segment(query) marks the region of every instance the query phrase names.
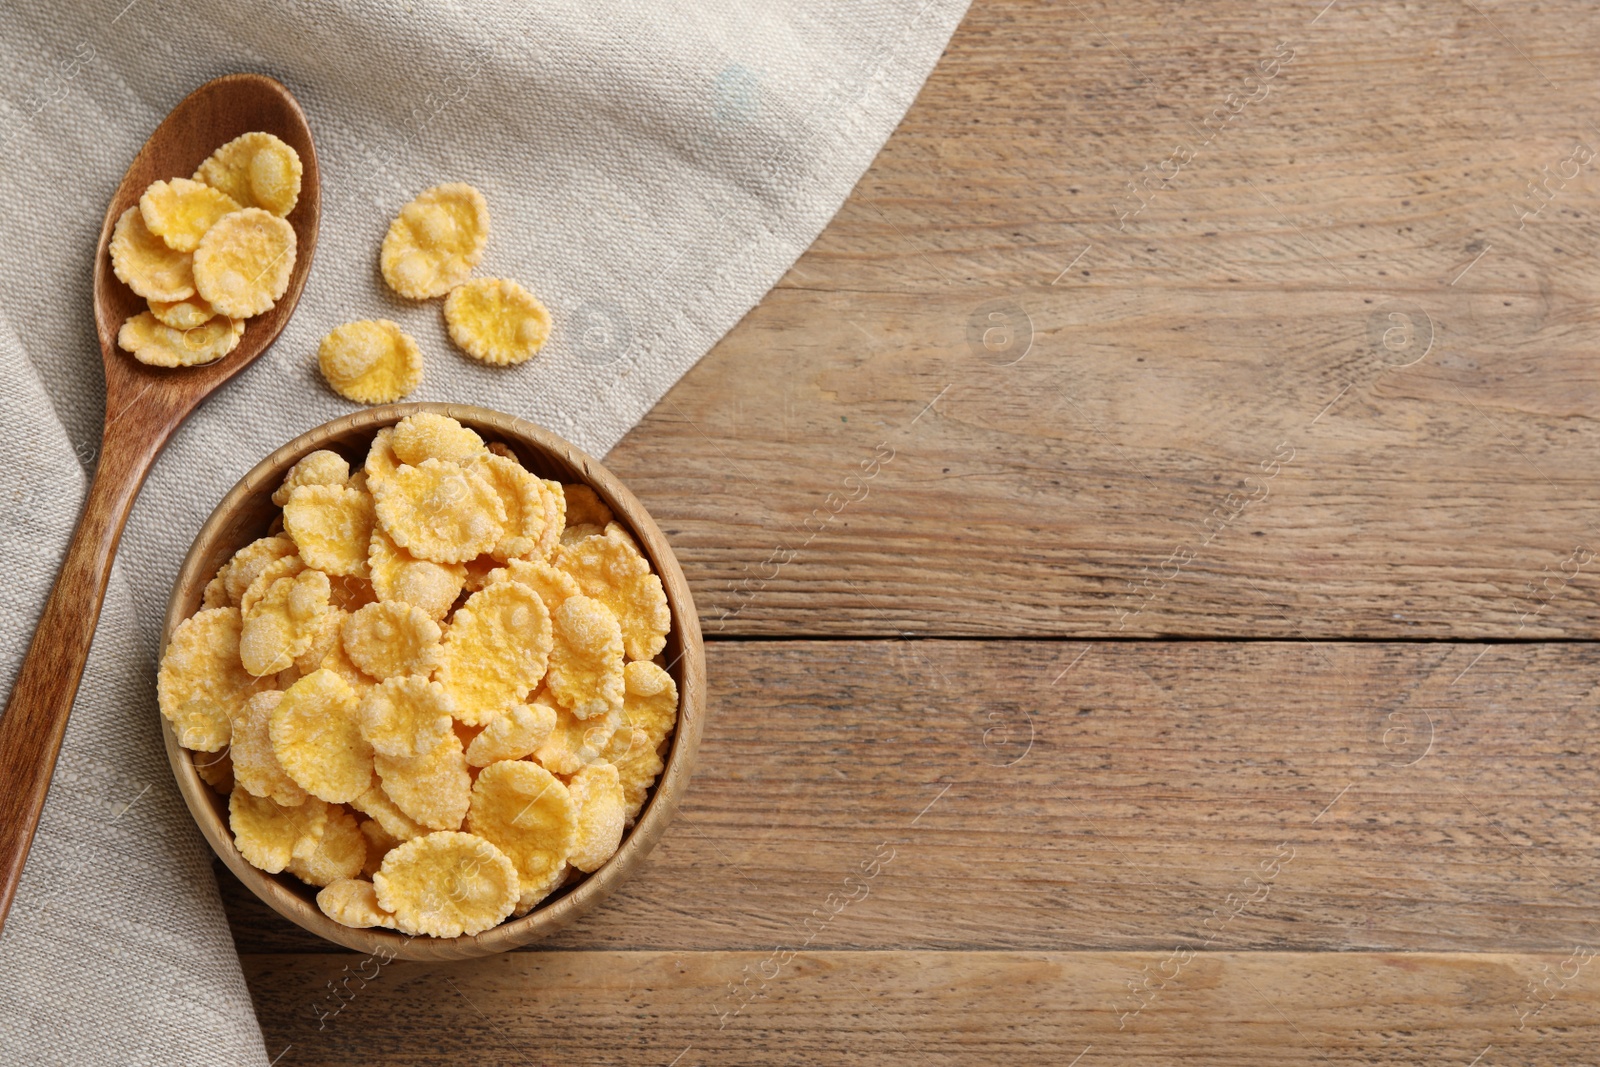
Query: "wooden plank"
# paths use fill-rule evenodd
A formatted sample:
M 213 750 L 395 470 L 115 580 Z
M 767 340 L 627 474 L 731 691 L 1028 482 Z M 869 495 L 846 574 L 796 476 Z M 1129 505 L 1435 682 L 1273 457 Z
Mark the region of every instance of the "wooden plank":
M 244 965 L 272 1057 L 283 1067 L 485 1063 L 662 1064 L 871 1064 L 886 1063 L 1102 1065 L 1138 1063 L 1245 1065 L 1434 1063 L 1478 1067 L 1517 1063 L 1590 1063 L 1600 1043 L 1600 984 L 1587 948 L 1576 954 L 1201 953 L 1180 963 L 1163 954 L 1028 952 L 808 952 L 777 960 L 763 953 L 665 952 L 536 952 L 446 965 L 366 962 L 355 956 L 244 956 Z M 1143 991 L 1144 1009 L 1133 1014 L 1130 982 Z M 342 985 L 341 1011 L 333 1015 L 330 982 Z
M 814 949 L 1164 950 L 1176 945 L 1230 949 L 1560 951 L 1591 937 L 1600 896 L 1593 865 L 1600 844 L 1598 646 L 1591 644 L 1424 645 L 1419 643 L 715 642 L 707 649 L 711 699 L 699 764 L 680 814 L 641 872 L 601 909 L 548 944 L 571 949 L 757 950 L 806 938 Z M 241 952 L 329 950 L 243 898 L 225 877 Z M 819 926 L 816 909 L 850 896 L 848 910 Z
M 1587 637 L 1600 621 L 1591 479 L 1599 398 L 1595 167 L 1574 145 L 1600 151 L 1600 86 L 1584 76 L 1600 44 L 1600 9 L 1590 5 L 1333 5 L 1219 1 L 1202 5 L 977 3 L 903 124 L 828 229 L 784 281 L 609 456 L 678 546 L 709 634 L 1202 635 L 1357 637 Z M 1033 340 L 1024 358 L 972 342 L 994 315 Z M 1159 190 L 1142 183 L 1181 170 Z

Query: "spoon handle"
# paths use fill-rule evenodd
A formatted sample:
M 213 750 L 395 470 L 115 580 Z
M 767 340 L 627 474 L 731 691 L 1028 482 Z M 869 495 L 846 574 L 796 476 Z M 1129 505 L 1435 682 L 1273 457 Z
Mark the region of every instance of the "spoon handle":
M 113 434 L 113 424 L 103 434 L 101 455 L 83 513 L 0 721 L 0 928 L 10 908 L 42 810 L 67 721 L 92 642 L 114 556 L 129 510 L 166 435 L 147 433 L 146 440 L 133 440 L 136 434 Z

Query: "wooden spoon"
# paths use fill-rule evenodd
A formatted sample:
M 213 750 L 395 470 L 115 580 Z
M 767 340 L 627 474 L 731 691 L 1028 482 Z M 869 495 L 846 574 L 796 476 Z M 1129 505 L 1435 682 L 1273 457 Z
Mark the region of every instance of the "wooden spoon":
M 203 84 L 176 106 L 144 144 L 112 197 L 102 227 L 94 269 L 94 310 L 106 381 L 105 417 L 98 463 L 79 524 L 0 722 L 0 925 L 9 909 L 40 816 L 68 717 L 95 632 L 113 559 L 130 508 L 157 455 L 186 416 L 217 389 L 266 351 L 288 322 L 304 286 L 316 246 L 320 213 L 319 167 L 311 133 L 299 104 L 284 85 L 262 75 L 234 74 Z M 152 181 L 190 176 L 217 147 L 251 130 L 273 133 L 298 151 L 304 168 L 300 198 L 287 219 L 297 233 L 297 254 L 287 291 L 270 311 L 249 320 L 235 351 L 210 365 L 163 369 L 145 365 L 117 347 L 116 338 L 123 320 L 146 309 L 146 303 L 115 277 L 107 249 L 115 222 Z

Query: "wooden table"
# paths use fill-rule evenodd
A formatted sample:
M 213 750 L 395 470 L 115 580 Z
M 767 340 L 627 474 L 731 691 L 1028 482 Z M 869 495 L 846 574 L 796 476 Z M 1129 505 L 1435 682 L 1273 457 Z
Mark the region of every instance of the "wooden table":
M 269 1049 L 280 1065 L 897 1063 L 1489 1064 L 1593 1062 L 1600 1053 L 1600 806 L 1596 800 L 1600 595 L 1596 332 L 1600 7 L 1564 2 L 978 2 L 903 124 L 829 228 L 784 280 L 609 456 L 676 544 L 703 614 L 713 694 L 699 769 L 684 808 L 645 870 L 606 909 L 539 949 L 449 967 L 392 963 L 319 1029 L 326 986 L 360 962 L 288 928 L 221 879 Z

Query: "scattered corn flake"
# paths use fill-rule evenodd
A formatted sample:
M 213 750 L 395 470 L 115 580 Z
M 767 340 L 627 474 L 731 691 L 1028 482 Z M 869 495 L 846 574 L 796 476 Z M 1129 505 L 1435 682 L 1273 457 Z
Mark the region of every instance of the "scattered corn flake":
M 602 529 L 614 520 L 614 515 L 591 486 L 580 483 L 563 483 L 562 487 L 566 508 L 566 522 L 571 525 L 592 525 Z
M 307 650 L 319 632 L 321 617 L 328 609 L 330 591 L 327 576 L 318 570 L 307 569 L 292 577 L 277 578 L 244 612 L 239 647 L 241 660 L 246 670 L 259 677 L 288 669 Z
M 489 552 L 497 559 L 506 561 L 538 553 L 547 520 L 546 501 L 548 494 L 540 479 L 516 463 L 498 456 L 485 454 L 470 468 L 488 483 L 499 496 L 506 515 L 505 532 Z
M 311 847 L 298 850 L 285 868 L 311 886 L 325 886 L 337 881 L 354 877 L 362 871 L 366 856 L 366 838 L 360 831 L 356 818 L 341 806 L 329 807 L 328 817 Z
M 515 581 L 526 585 L 538 594 L 552 614 L 567 598 L 582 594 L 574 578 L 546 562 L 517 559 L 511 561 L 505 566 L 491 571 L 485 584 L 491 584 L 501 581 Z
M 118 346 L 146 365 L 164 367 L 197 366 L 213 362 L 227 355 L 237 347 L 244 329 L 244 321 L 219 316 L 191 329 L 179 330 L 163 324 L 149 311 L 127 318 L 119 329 L 117 339 Z
M 286 534 L 295 542 L 306 565 L 330 575 L 369 577 L 368 555 L 375 514 L 372 497 L 358 490 L 332 485 L 303 485 L 294 489 L 283 511 Z
M 118 219 L 108 246 L 115 275 L 138 295 L 148 300 L 181 301 L 196 294 L 193 254 L 174 250 L 148 228 L 136 205 L 127 209 Z
M 496 845 L 515 866 L 520 885 L 519 906 L 531 907 L 555 888 L 563 877 L 568 856 L 577 842 L 577 809 L 566 786 L 538 764 L 522 760 L 497 761 L 481 771 L 474 785 L 466 825 L 471 832 Z
M 519 899 L 519 878 L 511 860 L 489 841 L 469 833 L 442 831 L 408 841 L 391 850 L 373 879 L 378 906 L 393 913 L 396 928 L 404 933 L 448 937 L 476 934 L 499 923 L 512 912 Z
M 380 602 L 399 601 L 417 607 L 436 620 L 443 619 L 461 592 L 467 576 L 467 568 L 460 563 L 444 564 L 418 559 L 396 545 L 382 529 L 375 526 L 370 542 L 368 559 L 373 589 Z
M 588 537 L 558 549 L 553 562 L 575 578 L 586 595 L 599 600 L 611 610 L 621 625 L 626 655 L 631 660 L 650 660 L 663 649 L 671 618 L 662 584 L 629 535 L 616 522 L 607 526 L 603 537 Z
M 436 677 L 454 699 L 456 717 L 469 725 L 480 725 L 498 713 L 522 701 L 545 674 L 552 646 L 551 615 L 536 592 L 515 581 L 502 581 L 473 594 L 456 613 L 444 639 Z M 620 667 L 618 702 L 620 708 Z
M 555 774 L 570 775 L 601 758 L 618 730 L 623 718 L 619 711 L 613 711 L 584 720 L 577 719 L 570 711 L 556 703 L 547 694 L 542 698 L 535 698 L 535 708 L 543 702 L 554 710 L 555 722 L 551 732 L 532 755 L 544 767 Z
M 226 194 L 243 207 L 263 209 L 279 217 L 289 215 L 298 200 L 303 174 L 303 165 L 295 148 L 273 135 L 263 132 L 250 132 L 239 136 L 216 149 L 197 169 L 193 178 Z
M 230 602 L 236 605 L 240 604 L 245 593 L 268 565 L 281 558 L 296 555 L 297 550 L 293 541 L 285 536 L 270 536 L 257 539 L 239 550 L 218 572 L 218 577 L 223 579 Z
M 191 753 L 191 761 L 199 777 L 215 792 L 223 796 L 229 796 L 234 786 L 233 767 L 229 747 L 213 753 Z
M 230 602 L 228 597 L 226 583 L 220 574 L 208 582 L 203 591 L 201 608 L 208 609 L 230 606 Z
M 492 718 L 466 747 L 465 758 L 470 766 L 483 767 L 498 761 L 521 759 L 529 755 L 546 740 L 555 727 L 556 711 L 545 704 L 515 706 Z
M 162 324 L 176 330 L 185 331 L 204 325 L 217 315 L 215 310 L 205 301 L 196 294 L 186 299 L 177 301 L 148 300 L 147 304 L 153 317 Z
M 394 802 L 384 790 L 380 782 L 374 781 L 368 789 L 349 803 L 352 808 L 368 816 L 395 842 L 407 840 L 430 832 L 405 814 Z
M 356 714 L 358 696 L 346 681 L 333 671 L 323 668 L 303 678 L 288 689 L 270 715 L 269 731 L 275 755 L 287 774 L 308 793 L 330 803 L 345 803 L 360 795 L 370 786 L 373 772 L 372 749 L 361 735 Z
M 426 672 L 402 676 L 390 677 L 364 694 L 357 712 L 362 734 L 377 753 L 392 757 L 414 757 L 431 753 L 451 730 L 454 703 L 441 685 L 427 680 Z
M 617 768 L 626 806 L 626 817 L 629 823 L 637 818 L 644 804 L 649 790 L 665 766 L 648 732 L 638 727 L 625 727 L 615 732 L 601 757 Z
M 275 506 L 282 507 L 288 504 L 293 491 L 300 486 L 346 486 L 349 480 L 350 470 L 348 461 L 338 453 L 328 450 L 317 450 L 308 454 L 295 463 L 271 498 Z
M 395 928 L 394 916 L 379 905 L 374 884 L 364 879 L 342 878 L 331 882 L 318 892 L 316 899 L 319 909 L 334 921 L 351 928 L 370 928 L 374 927 Z
M 549 334 L 552 319 L 547 309 L 520 285 L 505 279 L 481 278 L 464 282 L 450 291 L 444 305 L 444 314 L 450 338 L 468 355 L 482 362 L 494 365 L 518 364 L 532 358 L 542 346 Z
M 577 839 L 567 860 L 580 871 L 593 872 L 606 862 L 619 848 L 627 816 L 626 803 L 617 768 L 607 762 L 596 762 L 584 767 L 574 774 L 568 784 L 569 792 L 577 809 Z
M 237 785 L 229 797 L 229 821 L 235 844 L 243 858 L 254 866 L 269 873 L 280 873 L 298 855 L 304 855 L 313 850 L 329 818 L 330 806 L 313 797 L 298 806 L 286 807 L 267 797 L 257 797 Z
M 297 238 L 293 227 L 278 216 L 259 208 L 246 208 L 222 217 L 205 232 L 193 254 L 194 289 L 222 315 L 241 319 L 266 312 L 286 292 L 296 258 Z
M 401 463 L 417 465 L 430 458 L 464 465 L 489 453 L 479 434 L 454 419 L 437 413 L 424 411 L 406 417 L 394 426 L 391 443 L 394 454 Z
M 400 839 L 391 835 L 374 819 L 362 819 L 359 824 L 363 835 L 367 840 L 366 860 L 363 865 L 362 874 L 370 878 L 381 865 L 382 860 L 389 850 L 400 843 Z
M 281 767 L 273 749 L 269 729 L 271 714 L 283 697 L 282 691 L 268 690 L 255 694 L 234 717 L 231 747 L 235 780 L 237 785 L 256 797 L 269 797 L 284 807 L 296 807 L 306 802 L 307 794 Z
M 489 218 L 487 204 L 481 193 L 463 182 L 431 187 L 406 205 L 392 222 L 380 249 L 380 265 L 385 280 L 397 294 L 414 300 L 441 296 L 466 280 L 483 255 L 488 236 Z
M 390 320 L 362 320 L 339 325 L 322 339 L 318 352 L 319 368 L 328 385 L 338 394 L 358 403 L 371 404 L 393 403 L 409 394 L 421 381 L 423 370 L 422 353 L 416 342 Z M 380 483 L 374 472 L 373 458 L 370 452 L 366 467 L 373 488 Z M 379 442 L 375 439 L 373 449 L 379 449 Z M 386 437 L 382 447 L 387 449 Z
M 505 510 L 496 491 L 479 476 L 452 463 L 429 458 L 417 466 L 403 465 L 391 476 L 372 486 L 378 522 L 391 539 L 416 557 L 442 563 L 462 563 L 491 549 L 504 533 Z
M 650 661 L 632 661 L 625 666 L 625 694 L 623 708 L 623 722 L 628 726 L 643 729 L 650 735 L 652 749 L 668 736 L 676 724 L 679 696 L 676 683 L 668 672 Z
M 146 227 L 170 248 L 179 252 L 193 252 L 206 232 L 222 217 L 240 209 L 242 205 L 221 190 L 190 179 L 176 178 L 169 181 L 156 181 L 146 188 L 139 201 L 139 209 Z
M 624 696 L 623 641 L 617 619 L 602 601 L 586 596 L 569 597 L 551 616 L 553 636 L 546 684 L 554 697 L 578 719 L 621 711 Z M 486 593 L 515 582 L 489 587 Z
M 432 830 L 453 830 L 460 826 L 469 805 L 471 784 L 460 739 L 451 730 L 434 749 L 423 755 L 407 757 L 376 756 L 374 763 L 385 792 L 400 810 L 416 822 Z
M 158 703 L 163 716 L 171 723 L 181 745 L 189 750 L 215 752 L 227 745 L 231 734 L 231 721 L 260 685 L 241 665 L 239 653 L 241 618 L 237 608 L 227 607 L 200 611 L 176 626 L 158 670 Z

